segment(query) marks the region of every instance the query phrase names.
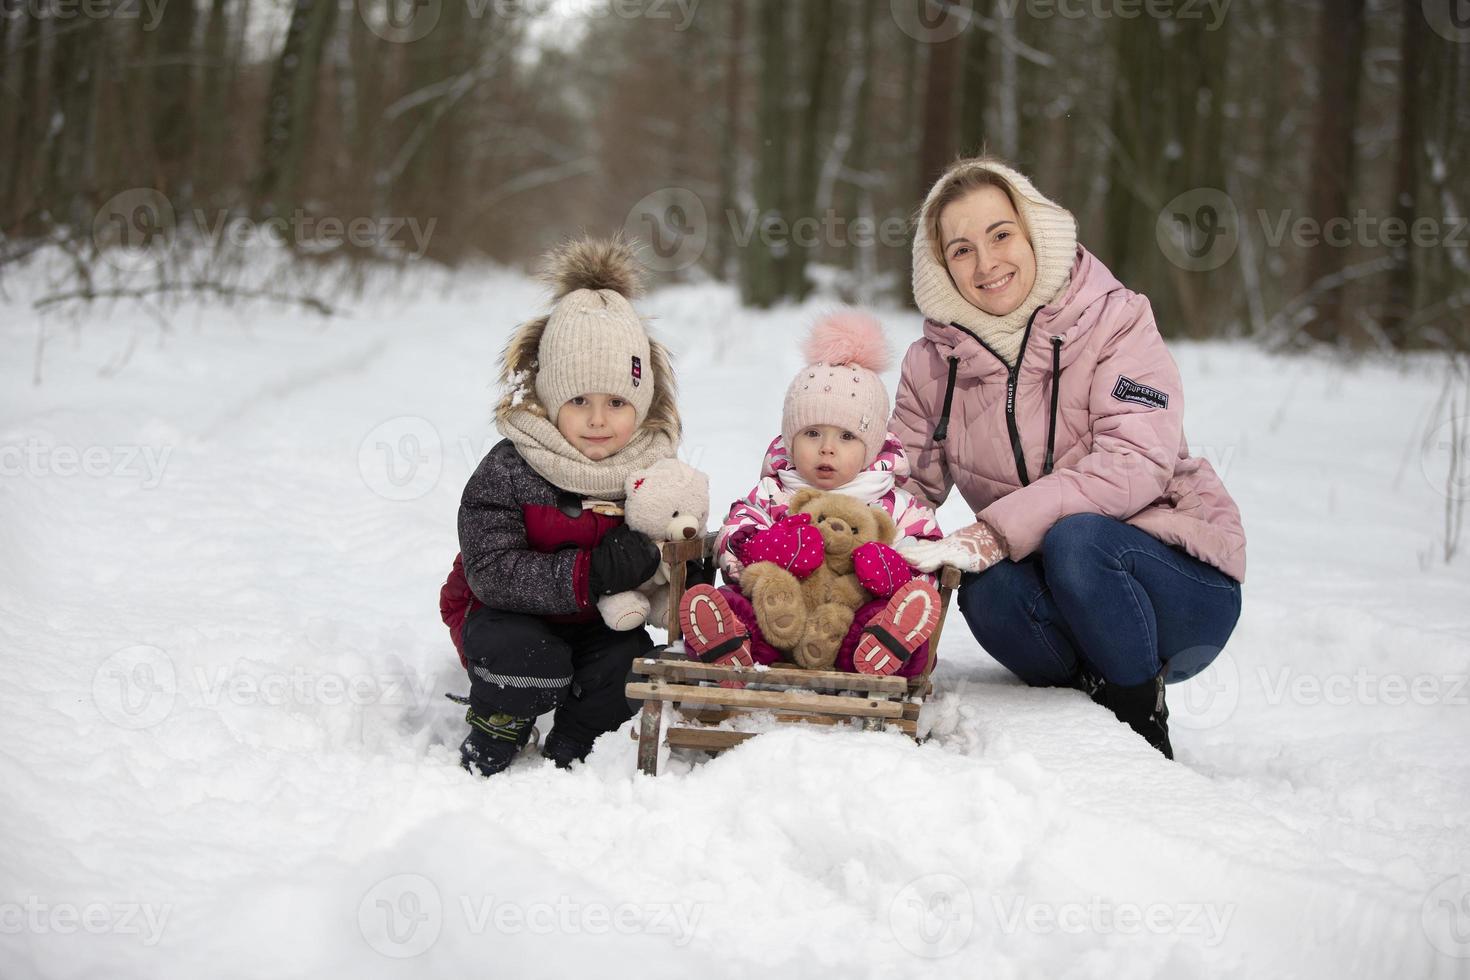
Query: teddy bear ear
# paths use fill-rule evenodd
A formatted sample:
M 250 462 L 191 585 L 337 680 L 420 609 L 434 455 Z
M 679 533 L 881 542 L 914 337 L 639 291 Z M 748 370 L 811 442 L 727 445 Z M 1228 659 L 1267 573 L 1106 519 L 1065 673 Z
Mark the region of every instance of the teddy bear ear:
M 878 539 L 880 543 L 891 545 L 897 536 L 897 529 L 893 518 L 885 511 L 880 508 L 874 507 L 872 509 L 878 525 Z
M 627 497 L 631 497 L 644 486 L 646 478 L 646 473 L 640 471 L 632 473 L 627 477 L 625 485 L 625 493 Z
M 822 491 L 810 488 L 805 488 L 797 492 L 792 498 L 788 506 L 788 510 L 792 512 L 797 512 L 801 510 L 811 501 L 822 495 Z

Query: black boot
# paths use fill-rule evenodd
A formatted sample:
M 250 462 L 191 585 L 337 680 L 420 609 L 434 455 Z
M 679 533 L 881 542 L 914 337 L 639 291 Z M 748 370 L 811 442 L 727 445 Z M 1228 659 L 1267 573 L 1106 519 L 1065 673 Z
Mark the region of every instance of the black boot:
M 466 719 L 472 727 L 460 747 L 461 766 L 472 774 L 487 777 L 505 770 L 532 737 L 534 718 L 518 718 L 506 714 L 480 715 L 472 708 L 467 710 Z
M 553 729 L 547 736 L 541 751 L 543 756 L 553 761 L 558 769 L 569 769 L 573 762 L 585 761 L 586 756 L 590 753 L 592 746 L 568 735 L 557 729 Z
M 1173 754 L 1168 733 L 1168 710 L 1166 702 L 1164 677 L 1162 671 L 1154 678 L 1141 684 L 1126 686 L 1118 685 L 1095 678 L 1089 678 L 1080 686 L 1097 703 L 1113 711 L 1118 720 L 1126 723 L 1166 758 L 1172 760 Z

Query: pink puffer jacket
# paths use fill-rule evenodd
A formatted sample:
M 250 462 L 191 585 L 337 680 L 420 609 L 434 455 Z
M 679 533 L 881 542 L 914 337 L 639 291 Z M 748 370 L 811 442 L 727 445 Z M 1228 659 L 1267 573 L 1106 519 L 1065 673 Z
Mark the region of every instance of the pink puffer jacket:
M 904 359 L 891 429 L 904 444 L 912 467 L 908 487 L 938 506 L 956 485 L 969 507 L 1004 538 L 1011 558 L 1020 560 L 1038 548 L 1045 533 L 1063 516 L 1092 512 L 1121 519 L 1243 581 L 1245 569 L 1245 538 L 1238 509 L 1209 462 L 1190 455 L 1182 427 L 1184 400 L 1178 369 L 1158 331 L 1148 299 L 1123 287 L 1104 265 L 1079 245 L 1070 283 L 1060 300 L 1034 311 L 1016 372 L 965 328 L 926 320 L 923 338 L 911 345 Z M 946 388 L 953 383 L 953 394 L 946 407 Z

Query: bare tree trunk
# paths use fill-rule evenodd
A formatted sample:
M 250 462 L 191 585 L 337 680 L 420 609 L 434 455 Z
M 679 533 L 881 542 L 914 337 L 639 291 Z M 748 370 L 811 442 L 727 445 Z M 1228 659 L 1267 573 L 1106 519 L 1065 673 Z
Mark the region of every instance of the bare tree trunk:
M 720 190 L 716 234 L 717 259 L 715 264 L 717 278 L 728 280 L 735 272 L 736 249 L 731 222 L 737 211 L 737 191 L 739 176 L 743 52 L 745 32 L 745 0 L 729 0 L 730 18 L 726 46 L 724 92 L 724 124 L 721 128 L 719 167 Z
M 1334 218 L 1348 219 L 1357 159 L 1354 142 L 1364 38 L 1364 0 L 1344 0 L 1324 6 L 1320 20 L 1317 57 L 1318 79 L 1317 110 L 1311 147 L 1311 215 L 1322 224 Z M 1340 339 L 1344 330 L 1343 289 L 1339 287 L 1324 290 L 1316 301 L 1313 315 L 1304 326 L 1307 336 L 1320 341 Z M 1324 240 L 1307 250 L 1302 287 L 1305 291 L 1343 271 L 1349 257 L 1349 248 L 1329 244 Z
M 917 175 L 918 196 L 922 198 L 955 157 L 956 88 L 960 77 L 961 58 L 964 48 L 963 34 L 949 39 L 928 45 L 929 60 L 926 73 L 924 102 L 921 108 L 922 126 Z
M 1419 121 L 1421 54 L 1424 32 L 1424 12 L 1411 4 L 1405 4 L 1402 11 L 1400 47 L 1398 128 L 1394 185 L 1393 213 L 1406 228 L 1411 226 L 1418 208 L 1418 160 L 1422 139 Z M 1408 328 L 1415 307 L 1414 296 L 1415 261 L 1412 247 L 1407 242 L 1394 249 L 1396 264 L 1389 274 L 1386 301 L 1382 316 L 1382 326 L 1390 342 L 1401 349 L 1409 343 Z
M 267 98 L 262 155 L 255 182 L 253 197 L 255 205 L 277 215 L 287 215 L 297 204 L 308 133 L 314 117 L 318 89 L 317 72 L 323 46 L 334 22 L 336 10 L 335 0 L 296 0 L 283 48 L 275 66 Z
M 790 117 L 800 127 L 794 135 L 799 148 L 796 174 L 795 205 L 792 209 L 792 221 L 817 219 L 819 227 L 822 223 L 816 209 L 817 184 L 819 180 L 821 133 L 825 116 L 830 43 L 833 21 L 833 0 L 807 0 L 803 5 L 802 44 L 808 55 L 805 90 L 807 101 L 804 112 Z M 813 252 L 821 248 L 820 236 L 813 232 L 817 241 L 793 241 L 784 266 L 782 291 L 784 296 L 800 300 L 810 291 L 805 268 Z
M 751 235 L 746 245 L 742 294 L 747 305 L 767 308 L 781 297 L 781 263 L 789 243 L 770 237 L 761 226 L 773 221 L 788 222 L 787 195 L 787 161 L 785 97 L 787 93 L 785 5 L 781 0 L 759 0 L 758 27 L 761 69 L 758 121 L 761 144 L 758 156 L 755 194 L 757 213 L 753 222 L 742 222 L 741 233 Z

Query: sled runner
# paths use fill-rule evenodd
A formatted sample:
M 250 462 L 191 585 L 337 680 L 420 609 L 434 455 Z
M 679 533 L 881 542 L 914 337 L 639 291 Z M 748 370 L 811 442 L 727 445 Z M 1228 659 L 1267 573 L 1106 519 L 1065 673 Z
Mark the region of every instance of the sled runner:
M 796 667 L 743 667 L 701 663 L 687 658 L 683 651 L 658 648 L 653 656 L 635 660 L 626 696 L 644 702 L 635 736 L 638 743 L 639 771 L 657 776 L 659 745 L 719 752 L 758 734 L 715 725 L 725 722 L 738 725 L 758 712 L 773 712 L 776 722 L 831 725 L 856 724 L 865 730 L 899 730 L 916 738 L 919 710 L 932 688 L 930 682 L 950 595 L 960 582 L 960 571 L 944 566 L 940 578 L 940 618 L 929 640 L 930 655 L 924 673 L 913 678 L 803 669 Z M 685 562 L 713 556 L 714 534 L 702 538 L 663 544 L 663 558 L 670 568 L 668 637 L 670 647 L 682 638 L 678 611 L 686 585 Z

